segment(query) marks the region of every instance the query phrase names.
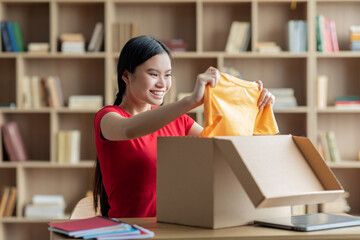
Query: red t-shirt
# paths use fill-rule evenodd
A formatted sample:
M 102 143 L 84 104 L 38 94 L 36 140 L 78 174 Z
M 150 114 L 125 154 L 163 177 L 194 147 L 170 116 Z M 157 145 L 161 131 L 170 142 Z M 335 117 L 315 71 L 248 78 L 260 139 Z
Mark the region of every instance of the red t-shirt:
M 157 136 L 186 136 L 194 122 L 194 120 L 185 114 L 154 133 L 133 140 L 113 141 L 105 140 L 101 135 L 100 126 L 100 122 L 102 118 L 106 113 L 113 112 L 119 113 L 122 117 L 131 117 L 132 115 L 128 113 L 118 106 L 105 106 L 96 114 L 94 123 L 95 131 L 95 139 L 96 147 L 101 169 L 103 182 L 108 198 L 110 209 L 108 213 L 109 217 L 123 218 L 134 217 L 156 217 L 156 170 L 157 148 Z

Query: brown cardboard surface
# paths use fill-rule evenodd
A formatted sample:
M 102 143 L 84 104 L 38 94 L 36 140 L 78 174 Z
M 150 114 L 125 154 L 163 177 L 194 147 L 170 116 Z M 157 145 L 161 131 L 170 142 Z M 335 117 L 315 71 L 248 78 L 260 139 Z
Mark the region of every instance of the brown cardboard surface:
M 289 135 L 279 135 L 275 136 L 227 137 L 206 138 L 190 137 L 166 137 L 158 138 L 157 179 L 157 218 L 159 222 L 166 222 L 212 228 L 220 228 L 248 224 L 254 220 L 261 218 L 290 216 L 290 205 L 331 201 L 338 197 L 343 191 L 335 177 L 319 155 L 313 145 L 305 138 L 293 137 Z
M 222 150 L 238 179 L 243 185 L 253 203 L 257 207 L 269 207 L 289 205 L 319 203 L 332 201 L 339 197 L 343 190 L 341 186 L 309 140 L 307 138 L 295 137 L 288 135 L 280 135 L 276 136 L 264 136 L 220 137 L 216 143 Z M 248 170 L 248 174 L 243 173 Z M 293 138 L 296 138 L 296 144 Z

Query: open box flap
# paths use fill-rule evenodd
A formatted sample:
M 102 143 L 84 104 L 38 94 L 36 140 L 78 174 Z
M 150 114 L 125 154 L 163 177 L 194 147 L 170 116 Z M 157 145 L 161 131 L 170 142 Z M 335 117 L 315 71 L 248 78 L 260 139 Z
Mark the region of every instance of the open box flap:
M 313 158 L 311 156 L 316 149 L 312 150 L 314 147 L 307 142 L 301 141 L 302 148 L 299 148 L 295 143 L 291 135 L 277 135 L 275 136 L 236 136 L 216 137 L 215 143 L 227 160 L 234 173 L 244 188 L 255 207 L 268 207 L 325 202 L 334 200 L 339 197 L 343 190 L 336 179 L 327 166 L 319 171 L 314 171 L 312 165 L 317 168 L 321 168 L 323 160 L 317 157 Z M 306 154 L 309 159 L 307 161 L 302 151 L 306 147 Z M 316 175 L 320 172 L 320 178 Z M 332 178 L 327 180 L 325 176 Z M 311 166 L 308 161 L 313 163 Z

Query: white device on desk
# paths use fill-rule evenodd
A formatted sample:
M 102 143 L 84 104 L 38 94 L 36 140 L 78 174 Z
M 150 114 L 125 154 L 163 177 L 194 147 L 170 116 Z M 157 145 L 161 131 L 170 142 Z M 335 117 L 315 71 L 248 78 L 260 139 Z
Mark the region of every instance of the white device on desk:
M 355 226 L 360 225 L 360 217 L 356 217 L 347 215 L 341 215 L 322 213 L 315 213 L 317 214 L 298 215 L 284 218 L 255 220 L 253 224 L 258 224 L 262 226 L 272 227 L 298 231 L 312 231 L 329 229 L 336 228 Z

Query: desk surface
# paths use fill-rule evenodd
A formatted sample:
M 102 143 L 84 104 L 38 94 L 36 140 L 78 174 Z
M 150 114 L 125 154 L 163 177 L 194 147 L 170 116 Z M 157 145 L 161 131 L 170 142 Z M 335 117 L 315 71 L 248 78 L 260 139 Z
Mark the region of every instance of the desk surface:
M 245 239 L 258 240 L 271 239 L 275 240 L 280 239 L 314 239 L 318 240 L 321 239 L 325 240 L 330 239 L 360 239 L 360 226 L 310 232 L 300 232 L 262 227 L 255 225 L 235 227 L 215 230 L 177 225 L 173 224 L 157 223 L 155 218 L 129 218 L 125 219 L 119 219 L 130 224 L 137 224 L 150 230 L 155 233 L 155 237 L 150 239 L 169 239 L 173 240 L 180 239 L 196 240 L 215 239 L 226 239 L 230 240 Z M 51 232 L 50 234 L 52 240 L 59 240 L 72 239 L 63 235 Z

